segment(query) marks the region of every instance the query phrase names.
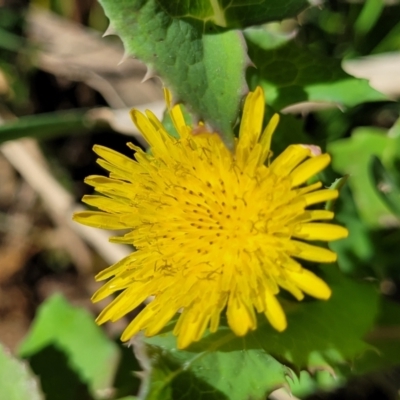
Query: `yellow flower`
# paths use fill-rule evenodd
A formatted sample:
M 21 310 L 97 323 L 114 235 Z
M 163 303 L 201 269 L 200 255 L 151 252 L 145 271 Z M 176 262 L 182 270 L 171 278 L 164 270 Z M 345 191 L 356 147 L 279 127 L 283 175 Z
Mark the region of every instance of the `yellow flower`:
M 121 340 L 126 341 L 142 329 L 149 336 L 155 335 L 181 310 L 174 332 L 178 337 L 178 347 L 183 348 L 200 339 L 208 326 L 212 333 L 218 329 L 221 312 L 226 308 L 227 322 L 236 335 L 241 336 L 257 327 L 256 311 L 264 314 L 274 328 L 281 332 L 287 325 L 285 314 L 276 297 L 281 287 L 301 301 L 305 293 L 319 299 L 328 299 L 332 293 L 326 283 L 309 270 L 303 268 L 297 259 L 329 264 L 337 259 L 335 252 L 304 241 L 330 241 L 347 237 L 346 228 L 326 222 L 335 217 L 332 211 L 307 207 L 337 198 L 337 190 L 323 189 L 321 182 L 306 185 L 307 181 L 330 163 L 329 154 L 315 155 L 311 146 L 291 145 L 270 163 L 270 141 L 280 117 L 275 114 L 261 135 L 264 110 L 264 97 L 261 87 L 247 95 L 238 139 L 233 152 L 226 147 L 218 134 L 207 132 L 203 126 L 193 129 L 186 125 L 179 106 L 171 107 L 170 93 L 166 91 L 166 98 L 179 139 L 172 137 L 149 110 L 145 115 L 134 109 L 131 113 L 132 119 L 151 147 L 151 155 L 131 144 L 136 161 L 102 146 L 95 146 L 94 150 L 100 157 L 98 163 L 110 172 L 110 177 L 90 176 L 86 180 L 100 195 L 84 196 L 84 202 L 101 210 L 76 213 L 74 220 L 96 228 L 129 230 L 123 236 L 110 238 L 112 242 L 132 244 L 137 249 L 127 257 L 97 275 L 98 280 L 110 279 L 93 295 L 93 301 L 98 301 L 116 292 L 120 292 L 98 317 L 98 323 L 117 320 L 138 306 L 149 296 L 155 297 L 124 330 Z

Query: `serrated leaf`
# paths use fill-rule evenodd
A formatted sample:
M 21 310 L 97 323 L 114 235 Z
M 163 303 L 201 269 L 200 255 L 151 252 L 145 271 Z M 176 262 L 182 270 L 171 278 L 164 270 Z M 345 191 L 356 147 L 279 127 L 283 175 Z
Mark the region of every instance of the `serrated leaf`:
M 324 391 L 326 392 L 331 391 L 336 388 L 343 385 L 346 382 L 345 377 L 340 376 L 336 370 L 334 377 L 330 372 L 325 370 L 321 371 L 317 371 L 311 375 L 308 371 L 301 371 L 299 376 L 294 377 L 290 385 L 293 395 L 302 399 L 308 396 L 316 393 L 316 391 Z
M 282 333 L 277 332 L 266 322 L 265 318 L 260 318 L 258 329 L 242 338 L 236 337 L 228 327 L 220 327 L 217 333 L 207 335 L 199 342 L 182 351 L 176 350 L 176 338 L 171 334 L 172 324 L 163 334 L 145 340 L 150 357 L 147 361 L 151 363 L 151 374 L 157 374 L 157 390 L 169 390 L 171 400 L 185 399 L 184 394 L 177 394 L 178 378 L 186 373 L 186 390 L 192 390 L 191 399 L 201 398 L 196 386 L 207 385 L 209 391 L 213 390 L 217 399 L 243 400 L 243 398 L 264 399 L 266 395 L 278 387 L 292 382 L 286 377 L 291 374 L 289 367 L 296 370 L 307 368 L 312 371 L 323 370 L 332 371 L 332 366 L 353 358 L 366 350 L 369 346 L 361 339 L 373 323 L 377 308 L 377 292 L 371 284 L 354 281 L 344 277 L 330 266 L 331 270 L 323 276 L 333 290 L 332 298 L 328 301 L 309 301 L 301 303 L 285 301 L 285 307 L 288 318 L 288 329 Z M 163 375 L 159 370 L 159 364 L 168 365 L 167 369 L 163 367 Z M 152 399 L 150 389 L 144 399 Z
M 15 359 L 0 343 L 0 399 L 9 400 L 43 400 L 43 398 L 38 380 L 31 372 L 26 362 Z
M 99 391 L 110 388 L 116 371 L 120 355 L 117 345 L 108 339 L 100 328 L 96 325 L 92 316 L 85 310 L 71 306 L 61 295 L 54 295 L 41 305 L 30 332 L 21 345 L 18 354 L 23 357 L 29 357 L 48 346 L 53 345 L 65 353 L 68 358 L 70 366 L 88 386 L 94 395 Z
M 177 101 L 182 101 L 194 115 L 195 119 L 203 120 L 213 129 L 222 134 L 227 144 L 232 146 L 233 138 L 232 128 L 236 121 L 241 100 L 248 88 L 243 75 L 248 62 L 244 41 L 240 31 L 218 31 L 216 27 L 210 25 L 205 28 L 202 23 L 196 23 L 170 17 L 156 0 L 100 0 L 113 27 L 123 40 L 126 51 L 144 62 L 161 77 L 166 86 L 170 88 Z
M 235 348 L 229 349 L 230 338 L 221 338 L 224 345 L 224 350 L 220 352 L 216 342 L 215 350 L 211 344 L 206 355 L 179 351 L 174 348 L 174 338 L 170 337 L 158 345 L 146 345 L 147 358 L 151 363 L 151 367 L 144 382 L 145 388 L 142 393 L 141 400 L 154 400 L 163 399 L 168 400 L 193 399 L 202 399 L 202 393 L 207 393 L 207 399 L 218 400 L 241 400 L 245 398 L 264 399 L 267 393 L 286 384 L 286 375 L 292 373 L 289 369 L 261 350 L 253 349 L 239 350 Z M 168 348 L 167 353 L 164 348 Z
M 286 18 L 290 18 L 295 16 L 311 3 L 307 0 L 209 0 L 204 1 L 188 0 L 181 0 L 177 1 L 163 0 L 158 0 L 159 3 L 170 16 L 181 18 L 191 18 L 205 22 L 211 21 L 217 25 L 224 27 L 243 27 L 261 24 L 272 21 L 279 21 Z
M 245 30 L 245 37 L 248 44 L 249 55 L 257 69 L 250 69 L 248 74 L 250 86 L 253 88 L 260 84 L 264 89 L 268 103 L 278 110 L 299 102 L 310 101 L 335 103 L 340 106 L 351 107 L 364 102 L 385 100 L 385 96 L 369 86 L 367 80 L 355 78 L 343 71 L 339 60 L 311 52 L 308 48 L 299 46 L 293 39 L 287 37 L 274 35 L 263 28 Z

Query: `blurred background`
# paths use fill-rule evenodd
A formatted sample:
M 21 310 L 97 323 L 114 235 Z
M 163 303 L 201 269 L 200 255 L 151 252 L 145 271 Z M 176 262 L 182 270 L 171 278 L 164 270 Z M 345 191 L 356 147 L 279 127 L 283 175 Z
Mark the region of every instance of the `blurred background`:
M 106 398 L 115 399 L 137 394 L 139 381 L 132 371 L 140 370 L 131 350 L 119 344 L 118 337 L 127 320 L 105 327 L 105 334 L 91 325 L 92 318 L 104 307 L 104 302 L 93 305 L 89 298 L 98 286 L 93 277 L 96 272 L 113 263 L 129 252 L 129 248 L 107 244 L 107 233 L 79 226 L 71 221 L 73 211 L 79 209 L 81 196 L 92 191 L 82 183 L 86 175 L 102 173 L 91 150 L 93 144 L 101 144 L 130 155 L 125 143 L 130 141 L 143 146 L 143 142 L 129 119 L 128 112 L 131 107 L 152 109 L 161 119 L 163 113 L 162 84 L 156 77 L 142 82 L 147 68 L 137 60 L 125 58 L 120 40 L 114 35 L 102 37 L 109 25 L 97 0 L 0 0 L 0 341 L 7 349 L 28 361 L 31 369 L 39 377 L 42 390 L 48 400 L 89 399 Z M 315 52 L 345 59 L 343 66 L 348 73 L 370 79 L 372 86 L 394 99 L 400 98 L 400 4 L 396 1 L 338 1 L 330 0 L 322 9 L 315 7 L 302 13 L 296 21 L 284 21 L 278 29 L 290 31 L 301 26 L 297 40 L 306 42 Z M 305 121 L 306 132 L 311 136 L 319 138 L 319 145 L 324 145 L 320 138 L 346 138 L 357 126 L 373 126 L 390 129 L 400 114 L 399 103 L 384 101 L 377 103 L 368 103 L 346 110 L 331 108 L 322 110 L 314 104 L 303 104 L 286 111 Z M 398 299 L 397 280 L 391 278 L 383 289 Z M 392 398 L 392 393 L 380 380 L 377 384 L 380 398 Z M 53 321 L 51 326 L 40 325 L 31 331 L 31 325 L 35 317 Z M 83 354 L 88 339 L 100 345 Z M 398 221 L 391 222 L 398 229 Z

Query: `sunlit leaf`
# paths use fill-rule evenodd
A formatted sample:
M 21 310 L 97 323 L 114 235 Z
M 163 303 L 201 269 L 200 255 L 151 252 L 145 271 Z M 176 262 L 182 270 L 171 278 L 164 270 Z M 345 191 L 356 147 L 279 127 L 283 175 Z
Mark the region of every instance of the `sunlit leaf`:
M 144 61 L 151 70 L 161 77 L 165 85 L 171 89 L 176 100 L 185 103 L 196 119 L 204 120 L 212 128 L 221 133 L 228 144 L 232 145 L 233 137 L 232 128 L 236 121 L 241 100 L 247 89 L 244 73 L 248 63 L 244 40 L 240 31 L 223 31 L 211 24 L 206 27 L 200 22 L 191 22 L 170 17 L 156 0 L 141 1 L 137 0 L 100 0 L 113 27 L 123 40 L 126 51 Z
M 94 393 L 100 390 L 111 388 L 120 356 L 117 345 L 108 339 L 100 328 L 95 324 L 93 316 L 86 311 L 72 306 L 60 295 L 55 295 L 41 305 L 30 332 L 19 348 L 19 355 L 23 357 L 29 357 L 48 346 L 52 345 L 65 353 L 69 361 L 70 367 L 78 373 L 82 379 Z
M 328 151 L 333 155 L 332 164 L 333 168 L 338 172 L 342 174 L 349 174 L 348 184 L 351 187 L 358 210 L 362 218 L 369 227 L 380 227 L 394 219 L 391 212 L 380 197 L 375 188 L 369 172 L 369 163 L 372 156 L 375 155 L 381 157 L 384 152 L 389 140 L 384 130 L 371 127 L 363 127 L 355 130 L 350 138 L 340 140 L 333 142 L 328 145 Z
M 342 276 L 331 265 L 324 277 L 333 290 L 333 297 L 328 301 L 310 301 L 299 303 L 292 301 L 284 301 L 288 319 L 288 328 L 282 334 L 271 328 L 264 318 L 260 318 L 258 329 L 243 338 L 236 337 L 228 327 L 221 327 L 217 333 L 205 337 L 199 342 L 182 351 L 176 350 L 176 338 L 171 334 L 172 324 L 165 333 L 145 340 L 147 344 L 147 363 L 151 365 L 149 372 L 151 377 L 147 393 L 144 399 L 153 399 L 158 393 L 168 393 L 167 399 L 183 399 L 189 390 L 193 399 L 201 398 L 200 393 L 208 392 L 216 399 L 241 399 L 245 398 L 264 399 L 268 393 L 285 384 L 290 384 L 291 369 L 325 370 L 331 373 L 336 364 L 352 359 L 366 350 L 368 346 L 361 338 L 371 328 L 377 309 L 377 292 L 371 284 L 353 281 Z

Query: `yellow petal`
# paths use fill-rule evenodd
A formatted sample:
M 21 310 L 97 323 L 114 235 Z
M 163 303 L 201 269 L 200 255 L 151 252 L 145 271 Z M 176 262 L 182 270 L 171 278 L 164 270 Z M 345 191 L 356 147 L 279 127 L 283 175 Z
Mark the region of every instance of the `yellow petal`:
M 311 150 L 308 148 L 301 145 L 290 145 L 271 163 L 270 168 L 275 174 L 280 175 L 287 175 L 300 163 L 306 158 L 311 156 Z
M 279 114 L 275 113 L 272 117 L 268 123 L 261 136 L 260 142 L 262 149 L 262 153 L 260 159 L 261 163 L 264 163 L 268 157 L 270 153 L 270 148 L 271 144 L 272 136 L 275 130 L 279 123 L 280 118 Z
M 332 224 L 320 223 L 304 223 L 299 225 L 297 230 L 293 233 L 293 237 L 307 240 L 311 240 L 332 241 L 342 239 L 348 236 L 348 230 L 341 226 Z
M 291 220 L 291 223 L 301 222 L 301 223 L 314 221 L 331 220 L 334 218 L 334 214 L 332 211 L 322 210 L 305 210 L 305 212 Z
M 154 306 L 152 308 L 151 306 L 155 301 L 146 306 L 129 324 L 123 332 L 121 336 L 121 341 L 127 341 L 140 331 L 145 328 L 149 321 L 154 318 L 157 318 L 158 310 L 156 310 Z
M 188 347 L 191 343 L 195 341 L 197 331 L 194 323 L 196 320 L 197 312 L 190 308 L 185 308 L 182 313 L 174 329 L 173 333 L 178 336 L 177 343 L 177 348 L 182 349 Z
M 245 102 L 239 134 L 239 146 L 248 147 L 253 147 L 257 143 L 261 132 L 263 120 L 265 103 L 263 90 L 259 85 L 254 92 L 250 92 L 247 96 Z
M 313 184 L 297 189 L 296 188 L 296 192 L 299 196 L 316 190 L 322 187 L 322 181 L 321 183 L 320 181 Z
M 169 306 L 168 307 L 164 307 L 163 312 L 161 313 L 149 323 L 146 329 L 145 334 L 147 336 L 153 336 L 159 333 L 160 330 L 163 329 L 176 313 L 177 312 L 177 308 Z
M 211 312 L 210 325 L 210 332 L 216 332 L 218 328 L 220 320 L 220 315 L 224 308 L 225 308 L 228 298 L 228 296 L 225 291 L 225 293 L 221 295 L 218 301 L 217 301 L 213 311 Z
M 337 198 L 339 194 L 337 190 L 327 189 L 322 189 L 324 190 L 319 190 L 314 192 L 308 193 L 300 197 L 305 200 L 306 204 L 306 206 L 308 206 L 319 203 L 329 201 L 327 200 L 332 200 Z
M 250 158 L 258 165 L 259 157 L 255 160 L 250 155 L 258 141 L 261 132 L 265 105 L 263 90 L 258 86 L 254 92 L 250 92 L 246 98 L 242 119 L 240 126 L 239 139 L 235 150 L 236 160 L 237 164 L 242 168 L 248 164 Z
M 296 168 L 290 175 L 292 179 L 292 187 L 296 187 L 305 182 L 311 177 L 315 175 L 324 169 L 329 164 L 331 159 L 329 154 L 323 154 L 309 159 Z
M 266 291 L 265 296 L 266 308 L 264 313 L 266 317 L 274 329 L 280 332 L 285 330 L 287 326 L 287 322 L 285 314 L 280 304 L 275 295 L 268 291 Z
M 120 153 L 106 147 L 98 145 L 93 145 L 93 149 L 95 153 L 111 164 L 118 167 L 120 169 L 128 171 L 133 172 L 137 171 L 138 169 L 137 163 L 132 159 Z
M 102 229 L 109 229 L 114 230 L 125 229 L 128 227 L 123 220 L 124 218 L 124 214 L 111 214 L 103 212 L 97 211 L 84 211 L 73 214 L 73 220 L 85 225 Z
M 116 321 L 121 318 L 129 312 L 133 310 L 137 307 L 146 299 L 147 295 L 143 295 L 142 297 L 135 296 L 133 288 L 129 288 L 115 298 L 99 315 L 96 319 L 96 323 L 100 325 L 110 320 L 112 321 Z
M 295 240 L 290 241 L 296 246 L 297 250 L 293 255 L 293 256 L 307 260 L 316 262 L 327 263 L 331 263 L 337 261 L 337 255 L 333 251 L 320 247 L 301 242 Z
M 136 254 L 140 253 L 138 252 L 134 252 L 125 257 L 116 263 L 100 272 L 95 276 L 95 280 L 97 281 L 101 281 L 109 278 L 121 272 L 129 267 L 136 259 Z
M 170 91 L 166 88 L 164 88 L 164 94 L 167 105 L 169 112 L 171 118 L 173 123 L 176 130 L 179 134 L 181 138 L 185 137 L 186 135 L 186 123 L 183 116 L 181 109 L 179 105 L 172 106 L 172 95 Z
M 287 274 L 290 278 L 292 282 L 296 284 L 302 291 L 318 299 L 326 300 L 330 298 L 331 294 L 331 290 L 327 284 L 320 278 L 310 271 L 303 268 L 301 272 L 295 272 L 291 271 Z
M 120 278 L 117 276 L 112 279 L 106 283 L 95 292 L 91 298 L 92 302 L 97 302 L 102 300 L 109 296 L 117 291 L 125 289 L 129 284 L 125 282 Z
M 306 216 L 303 220 L 305 222 L 317 220 L 330 220 L 334 218 L 334 214 L 332 211 L 324 210 L 313 210 L 305 212 Z
M 133 207 L 129 206 L 125 203 L 120 202 L 114 199 L 109 198 L 104 196 L 94 195 L 86 195 L 82 198 L 82 202 L 97 208 L 103 211 L 116 214 L 119 213 L 134 213 L 137 211 Z
M 185 329 L 181 328 L 179 335 L 178 334 L 177 345 L 178 349 L 183 349 L 189 346 L 194 340 L 194 334 L 192 330 L 187 328 Z
M 95 161 L 101 166 L 101 167 L 110 172 L 110 177 L 113 179 L 126 180 L 124 181 L 132 182 L 132 179 L 134 179 L 135 173 L 130 172 L 129 170 L 125 170 L 121 168 L 119 168 L 108 162 L 103 159 L 100 158 Z M 140 170 L 140 167 L 137 163 L 138 170 Z
M 161 141 L 161 140 L 155 128 L 146 117 L 146 116 L 136 109 L 131 109 L 130 113 L 132 120 L 147 142 L 151 146 L 157 146 Z
M 111 196 L 118 196 L 126 198 L 132 193 L 132 184 L 119 180 L 105 177 L 101 176 L 92 175 L 85 178 L 84 182 L 89 185 L 94 187 L 98 193 L 107 193 Z
M 298 301 L 300 301 L 304 299 L 304 296 L 300 289 L 290 281 L 286 279 L 278 279 L 278 282 L 279 286 L 291 293 Z
M 193 309 L 185 310 L 182 314 L 178 322 L 179 326 L 179 331 L 177 345 L 178 348 L 181 349 L 188 347 L 191 343 L 200 340 L 204 333 L 210 320 L 211 313 L 211 309 L 206 309 L 202 311 L 197 306 L 197 309 Z
M 227 313 L 227 317 L 228 323 L 231 328 L 237 336 L 244 336 L 250 329 L 253 330 L 256 328 L 257 324 L 254 310 L 252 305 L 246 303 L 241 299 L 233 294 L 231 294 L 231 298 L 228 304 Z
M 162 124 L 151 110 L 145 110 L 146 115 L 148 119 L 153 125 L 156 129 L 164 141 L 169 141 L 171 137 L 167 132 Z

